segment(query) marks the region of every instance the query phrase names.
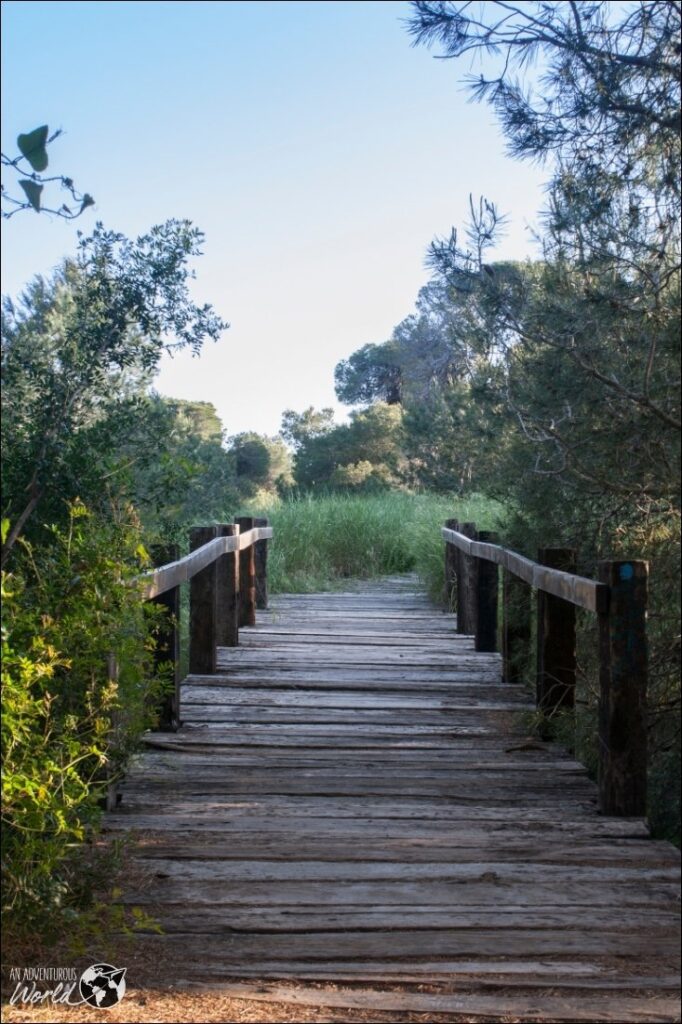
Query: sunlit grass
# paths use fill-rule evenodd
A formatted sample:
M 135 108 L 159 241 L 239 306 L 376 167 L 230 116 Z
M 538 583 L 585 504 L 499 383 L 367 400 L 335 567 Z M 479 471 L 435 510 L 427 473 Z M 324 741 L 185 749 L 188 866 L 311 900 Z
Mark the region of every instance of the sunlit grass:
M 269 585 L 272 592 L 312 592 L 336 587 L 349 578 L 367 578 L 414 571 L 418 573 L 434 598 L 440 597 L 443 580 L 443 543 L 439 530 L 447 518 L 476 522 L 480 529 L 499 529 L 504 513 L 503 506 L 482 496 L 473 495 L 465 499 L 454 496 L 414 495 L 398 492 L 373 496 L 337 495 L 293 499 L 248 510 L 249 514 L 267 515 L 274 529 L 274 538 L 270 546 L 268 570 Z

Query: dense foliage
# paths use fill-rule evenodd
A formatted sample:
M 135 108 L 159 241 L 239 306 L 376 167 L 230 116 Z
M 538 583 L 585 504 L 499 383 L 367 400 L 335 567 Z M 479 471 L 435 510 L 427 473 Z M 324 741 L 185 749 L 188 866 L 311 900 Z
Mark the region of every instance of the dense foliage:
M 99 226 L 49 282 L 38 277 L 17 303 L 3 303 L 2 375 L 3 381 L 3 646 L 3 907 L 12 937 L 49 932 L 76 916 L 83 866 L 76 842 L 92 836 L 102 795 L 120 772 L 141 731 L 153 721 L 164 676 L 153 663 L 152 608 L 141 603 L 131 579 L 150 562 L 145 547 L 165 525 L 159 511 L 174 486 L 185 495 L 194 470 L 189 455 L 215 456 L 215 447 L 179 409 L 145 393 L 163 349 L 190 346 L 197 351 L 206 337 L 216 337 L 224 325 L 210 307 L 196 307 L 188 296 L 188 259 L 199 251 L 201 235 L 186 222 L 171 222 L 132 242 Z M 130 502 L 131 496 L 145 509 L 145 526 Z
M 92 836 L 108 786 L 119 777 L 139 733 L 152 722 L 165 679 L 155 669 L 150 628 L 155 608 L 141 603 L 131 578 L 147 563 L 137 520 L 129 509 L 122 509 L 106 523 L 96 519 L 80 502 L 70 506 L 65 525 L 51 528 L 51 542 L 36 547 L 21 540 L 21 564 L 10 574 L 3 573 L 2 683 L 3 689 L 2 745 L 3 751 L 2 815 L 3 875 L 3 915 L 10 939 L 18 940 L 36 933 L 47 937 L 76 919 L 82 861 L 76 854 L 77 844 Z

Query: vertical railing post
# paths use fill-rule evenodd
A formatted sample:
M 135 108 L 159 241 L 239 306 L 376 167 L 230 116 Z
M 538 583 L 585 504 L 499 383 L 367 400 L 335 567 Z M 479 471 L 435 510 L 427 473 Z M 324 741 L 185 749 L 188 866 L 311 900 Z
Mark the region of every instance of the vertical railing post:
M 180 724 L 179 666 L 180 657 L 179 642 L 180 601 L 180 587 L 175 587 L 152 599 L 154 604 L 163 609 L 165 613 L 155 631 L 155 642 L 154 661 L 157 666 L 172 665 L 172 688 L 165 694 L 159 709 L 158 730 L 163 731 L 176 731 Z M 178 560 L 180 556 L 179 544 L 155 545 L 151 552 L 154 565 L 158 567 Z
M 573 709 L 575 702 L 576 659 L 576 609 L 572 603 L 538 589 L 537 596 L 537 661 L 536 696 L 538 708 L 548 721 L 560 710 Z M 543 548 L 538 553 L 538 562 L 549 567 L 571 573 L 576 573 L 576 549 L 562 548 Z
M 240 578 L 239 626 L 252 626 L 256 624 L 256 588 L 255 549 L 253 544 L 240 552 L 240 566 L 239 570 Z M 253 517 L 237 517 L 234 522 L 239 525 L 242 535 L 254 528 L 255 523 Z
M 191 578 L 190 583 L 189 663 L 189 671 L 193 674 L 213 674 L 216 670 L 217 589 L 216 584 L 216 562 L 214 561 Z M 216 526 L 206 526 L 190 528 L 190 552 L 216 538 Z
M 599 615 L 600 645 L 599 766 L 599 795 L 601 812 L 606 815 L 629 816 L 644 816 L 646 811 L 647 765 L 646 697 L 648 668 L 646 625 L 648 591 L 648 563 L 644 561 L 608 561 L 599 564 L 599 580 L 610 587 L 608 610 Z
M 475 558 L 476 582 L 476 611 L 475 650 L 481 652 L 493 652 L 497 650 L 498 590 L 498 565 L 483 558 Z M 480 531 L 477 538 L 480 542 L 496 544 L 498 539 L 497 534 L 489 531 Z
M 255 557 L 255 585 L 256 593 L 255 600 L 257 609 L 268 609 L 267 568 L 268 540 L 261 540 L 256 542 L 254 555 Z M 254 526 L 259 527 L 266 527 L 270 524 L 268 518 L 254 518 Z
M 502 648 L 504 680 L 515 685 L 523 682 L 529 659 L 531 634 L 531 590 L 529 585 L 504 568 L 503 573 L 503 605 Z
M 444 601 L 446 609 L 451 612 L 455 611 L 456 601 L 457 575 L 457 559 L 458 549 L 453 545 L 446 542 L 445 547 L 444 586 Z M 446 528 L 454 531 L 458 531 L 459 522 L 455 519 L 448 519 L 444 524 Z
M 460 550 L 458 560 L 457 591 L 457 629 L 458 633 L 475 636 L 476 632 L 477 602 L 477 573 L 474 558 L 468 556 Z M 460 525 L 459 532 L 470 539 L 476 540 L 478 535 L 475 522 L 467 522 Z
M 218 646 L 236 647 L 239 643 L 239 551 L 223 554 L 216 562 L 217 614 L 216 640 Z M 219 524 L 216 528 L 217 536 L 239 536 L 240 526 L 233 524 Z

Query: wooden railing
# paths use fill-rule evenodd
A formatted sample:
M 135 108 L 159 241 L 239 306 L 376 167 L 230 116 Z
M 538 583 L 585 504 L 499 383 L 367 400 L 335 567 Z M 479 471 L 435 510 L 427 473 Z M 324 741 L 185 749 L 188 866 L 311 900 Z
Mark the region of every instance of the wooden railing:
M 576 607 L 596 613 L 599 627 L 600 686 L 598 739 L 600 811 L 607 815 L 644 816 L 646 808 L 646 725 L 647 653 L 646 623 L 648 579 L 647 561 L 600 561 L 598 581 L 576 575 L 576 551 L 569 548 L 541 548 L 537 563 L 497 544 L 495 534 L 477 531 L 475 524 L 448 520 L 444 526 L 446 598 L 450 607 L 457 607 L 457 632 L 473 635 L 478 651 L 497 651 L 500 631 L 504 676 L 509 683 L 521 682 L 520 655 L 529 652 L 531 636 L 531 591 L 536 590 L 536 703 L 547 723 L 560 711 L 575 707 L 576 661 Z M 499 566 L 502 570 L 502 616 L 498 629 Z
M 167 611 L 157 635 L 156 663 L 172 663 L 174 687 L 160 711 L 159 728 L 176 730 L 179 725 L 179 662 L 180 586 L 189 580 L 189 672 L 195 674 L 211 674 L 217 670 L 217 646 L 238 646 L 240 626 L 256 624 L 256 609 L 267 608 L 267 542 L 274 536 L 266 518 L 240 517 L 233 523 L 191 528 L 190 533 L 190 553 L 180 559 L 178 545 L 156 548 L 153 553 L 155 562 L 164 563 L 138 577 L 136 582 L 142 586 L 142 599 L 154 601 Z

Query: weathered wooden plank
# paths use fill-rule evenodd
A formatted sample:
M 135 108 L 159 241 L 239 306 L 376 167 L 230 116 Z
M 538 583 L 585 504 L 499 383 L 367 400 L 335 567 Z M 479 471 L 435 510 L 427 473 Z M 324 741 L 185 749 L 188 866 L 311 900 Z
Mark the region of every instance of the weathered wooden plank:
M 373 756 L 372 765 L 405 766 L 407 773 L 414 768 L 443 767 L 457 769 L 471 765 L 483 767 L 488 763 L 492 769 L 502 761 L 506 767 L 542 765 L 548 767 L 569 765 L 579 771 L 578 763 L 567 757 L 563 758 L 553 745 L 536 743 L 521 736 L 506 738 L 506 742 L 501 742 L 498 734 L 483 736 L 480 741 L 464 737 L 453 743 L 448 751 L 436 750 L 423 755 L 406 751 L 403 755 L 389 749 Z M 214 756 L 240 756 L 233 751 L 221 750 L 221 736 L 196 727 L 180 733 L 176 740 L 173 734 L 160 733 L 145 734 L 144 757 L 149 748 L 164 751 L 179 751 L 187 747 L 187 753 L 199 753 L 198 746 L 210 745 Z M 362 746 L 352 750 L 338 751 L 332 748 L 310 749 L 303 745 L 299 751 L 258 750 L 259 765 L 267 766 L 271 757 L 273 764 L 284 759 L 289 763 L 307 763 L 312 756 L 316 765 L 323 767 L 329 762 L 349 766 L 353 764 L 362 766 Z M 253 759 L 256 755 L 247 742 L 244 746 L 244 757 Z M 369 750 L 372 745 L 370 741 L 366 746 Z
M 227 848 L 223 834 L 206 829 L 173 833 L 148 831 L 140 835 L 135 855 L 144 860 L 172 857 L 178 860 L 231 863 L 249 860 L 258 865 L 282 865 L 345 861 L 348 865 L 407 863 L 422 865 L 482 864 L 489 858 L 534 866 L 540 864 L 560 865 L 565 874 L 575 865 L 634 865 L 638 870 L 658 864 L 679 868 L 679 858 L 671 862 L 666 855 L 672 848 L 666 843 L 666 853 L 652 852 L 642 855 L 642 833 L 631 838 L 611 835 L 593 836 L 578 830 L 573 835 L 559 834 L 550 829 L 513 835 L 503 829 L 471 831 L 469 827 L 456 835 L 400 836 L 365 837 L 360 848 L 356 836 L 342 837 L 321 836 L 315 832 L 302 835 L 239 833 L 232 835 Z
M 309 708 L 270 708 L 262 705 L 255 710 L 251 708 L 236 708 L 227 701 L 225 703 L 199 704 L 183 704 L 183 722 L 203 724 L 208 714 L 214 727 L 223 722 L 233 726 L 242 723 L 250 727 L 288 726 L 318 729 L 325 726 L 337 726 L 357 732 L 358 728 L 375 725 L 381 728 L 415 728 L 421 732 L 434 727 L 441 731 L 456 727 L 468 727 L 474 719 L 490 723 L 495 715 L 508 715 L 511 711 L 518 710 L 518 705 L 489 706 L 482 714 L 480 706 L 431 710 L 411 709 L 322 708 L 315 710 Z
M 279 898 L 281 884 L 365 886 L 412 883 L 455 887 L 458 893 L 468 892 L 471 886 L 495 885 L 496 900 L 501 891 L 500 886 L 524 891 L 530 886 L 545 887 L 562 902 L 566 894 L 563 885 L 570 884 L 584 894 L 583 886 L 596 890 L 615 886 L 620 890 L 637 893 L 647 888 L 663 886 L 671 899 L 680 889 L 679 858 L 669 859 L 671 846 L 659 842 L 661 860 L 652 859 L 651 864 L 641 865 L 642 855 L 635 842 L 623 841 L 600 846 L 580 847 L 582 857 L 574 862 L 573 846 L 554 847 L 554 859 L 549 863 L 540 858 L 547 853 L 540 848 L 529 850 L 531 863 L 525 863 L 505 850 L 507 860 L 486 860 L 487 850 L 473 852 L 470 860 L 459 859 L 451 863 L 402 861 L 395 858 L 388 862 L 365 860 L 237 860 L 171 859 L 158 856 L 148 868 L 151 879 L 171 879 L 227 883 L 237 887 L 256 885 L 262 887 L 277 882 L 277 891 L 269 889 L 275 899 Z M 569 879 L 566 870 L 566 864 L 572 864 Z M 627 853 L 637 854 L 628 859 Z
M 200 968 L 202 962 L 226 958 L 246 964 L 268 959 L 289 961 L 293 958 L 315 963 L 354 958 L 377 961 L 389 965 L 406 958 L 457 957 L 478 955 L 491 957 L 548 956 L 639 956 L 644 949 L 649 956 L 674 957 L 677 952 L 674 936 L 661 935 L 659 930 L 626 931 L 617 927 L 611 930 L 595 929 L 502 929 L 477 927 L 469 929 L 440 929 L 316 931 L 297 933 L 256 934 L 237 930 L 231 935 L 227 929 L 222 933 L 185 930 L 146 940 L 154 946 L 181 954 Z
M 228 678 L 223 676 L 226 668 L 225 660 L 219 657 L 219 669 L 214 681 L 209 677 L 202 677 L 202 684 L 209 686 L 259 687 L 268 689 L 272 686 L 311 690 L 345 690 L 367 692 L 368 677 L 374 676 L 372 692 L 415 692 L 415 684 L 425 691 L 456 692 L 460 686 L 469 688 L 473 685 L 500 688 L 499 674 L 494 672 L 446 670 L 422 671 L 399 667 L 391 669 L 378 664 L 374 673 L 361 666 L 346 668 L 330 665 L 315 670 L 297 665 L 284 665 L 260 670 L 254 666 L 235 667 Z
M 258 781 L 264 786 L 271 785 L 281 767 L 286 767 L 292 781 L 305 779 L 308 783 L 347 780 L 350 787 L 354 787 L 363 781 L 367 784 L 392 784 L 402 792 L 404 786 L 429 785 L 457 788 L 511 790 L 520 792 L 578 788 L 596 800 L 593 783 L 581 772 L 563 763 L 544 760 L 520 764 L 511 759 L 501 759 L 470 764 L 467 757 L 459 757 L 454 765 L 429 759 L 426 765 L 419 764 L 409 772 L 409 778 L 396 778 L 396 769 L 404 758 L 386 758 L 380 753 L 371 763 L 373 779 L 368 777 L 366 764 L 354 752 L 340 751 L 337 757 L 318 759 L 316 749 L 304 751 L 300 756 L 291 756 L 291 751 L 260 752 L 235 755 L 232 750 L 205 751 L 177 749 L 172 751 L 172 764 L 167 757 L 153 758 L 152 753 L 170 753 L 166 751 L 149 751 L 142 764 L 132 766 L 124 784 L 140 779 L 166 778 L 174 783 L 181 779 L 190 782 L 198 777 L 209 781 L 221 773 L 225 776 L 227 767 L 240 768 L 224 784 L 237 788 L 241 783 L 250 787 Z M 277 784 L 283 784 L 287 779 L 277 779 Z
M 447 543 L 453 544 L 467 555 L 486 559 L 512 572 L 536 589 L 540 589 L 557 597 L 594 612 L 604 611 L 608 606 L 608 588 L 602 583 L 571 573 L 545 567 L 523 556 L 497 545 L 477 542 L 459 533 L 444 528 L 441 532 Z
M 294 905 L 274 905 L 269 901 L 251 906 L 241 904 L 194 902 L 191 916 L 186 915 L 186 902 L 167 902 L 160 898 L 154 904 L 156 917 L 166 933 L 230 934 L 236 931 L 252 935 L 285 933 L 291 936 L 361 929 L 387 932 L 386 941 L 390 943 L 393 934 L 419 930 L 431 933 L 459 931 L 462 938 L 470 931 L 496 929 L 498 954 L 514 948 L 506 936 L 514 929 L 542 932 L 551 929 L 564 929 L 586 935 L 611 931 L 615 933 L 645 931 L 649 939 L 670 953 L 679 948 L 679 915 L 674 908 L 663 909 L 654 902 L 644 905 L 615 908 L 581 904 L 565 907 L 511 906 L 490 904 L 484 909 L 473 907 L 459 908 L 455 906 L 442 908 L 376 905 L 349 907 L 332 904 L 313 906 L 298 903 Z
M 415 688 L 398 693 L 353 692 L 341 689 L 319 691 L 297 687 L 293 693 L 291 688 L 271 686 L 267 688 L 211 685 L 207 686 L 193 680 L 199 677 L 192 677 L 191 683 L 186 679 L 181 689 L 183 703 L 217 705 L 297 708 L 308 707 L 321 708 L 425 709 L 444 708 L 453 710 L 482 706 L 495 708 L 499 705 L 510 710 L 531 705 L 527 697 L 502 685 L 491 687 L 485 685 L 456 690 L 451 697 L 446 694 L 435 694 Z
M 583 964 L 578 962 L 529 960 L 524 962 L 526 971 L 515 970 L 515 962 L 507 958 L 491 963 L 483 959 L 470 961 L 440 960 L 412 963 L 408 970 L 406 966 L 348 961 L 336 961 L 332 964 L 310 964 L 305 961 L 269 962 L 225 971 L 224 966 L 206 965 L 203 974 L 204 979 L 214 977 L 215 981 L 189 982 L 191 988 L 214 988 L 220 993 L 223 988 L 219 977 L 257 978 L 290 982 L 294 980 L 349 982 L 368 982 L 374 987 L 390 984 L 400 985 L 402 991 L 411 991 L 404 986 L 419 985 L 421 991 L 431 988 L 435 994 L 439 991 L 465 993 L 474 987 L 484 989 L 567 989 L 570 998 L 575 990 L 582 990 L 582 996 L 591 991 L 614 991 L 619 995 L 641 989 L 652 992 L 679 992 L 680 980 L 671 967 L 668 975 L 660 973 L 660 959 L 650 964 L 651 974 L 643 974 L 649 964 L 637 964 L 639 973 L 634 973 L 634 967 L 627 962 L 619 974 L 605 965 L 600 974 L 596 963 Z M 468 972 L 459 969 L 464 962 L 470 966 Z
M 196 796 L 189 794 L 172 798 L 172 810 L 158 802 L 147 809 L 146 814 L 176 814 L 180 816 L 202 816 L 210 819 L 211 815 L 226 812 L 233 818 L 241 816 L 306 817 L 342 819 L 347 816 L 355 820 L 414 819 L 431 823 L 446 814 L 450 823 L 461 820 L 500 821 L 516 822 L 519 811 L 506 799 L 503 806 L 495 802 L 477 802 L 475 791 L 470 800 L 462 793 L 429 798 L 396 798 L 375 794 L 370 803 L 355 795 L 337 797 L 330 794 L 292 796 L 263 793 L 257 796 L 209 795 L 200 791 Z M 558 792 L 558 800 L 551 790 L 539 797 L 540 807 L 528 806 L 525 822 L 591 818 L 595 812 L 586 790 L 576 791 L 567 785 L 564 793 Z M 132 791 L 122 813 L 147 806 L 144 800 L 138 800 Z
M 138 585 L 143 599 L 151 599 L 187 581 L 223 554 L 233 551 L 241 551 L 260 540 L 270 539 L 273 535 L 272 528 L 260 527 L 242 534 L 239 538 L 231 537 L 220 537 L 209 541 L 186 556 L 176 561 L 141 574 L 134 582 Z
M 546 809 L 529 809 L 522 825 L 513 819 L 519 817 L 516 810 L 506 818 L 495 813 L 496 809 L 475 806 L 444 822 L 435 822 L 425 818 L 417 819 L 419 825 L 409 826 L 404 816 L 362 818 L 352 815 L 336 818 L 321 814 L 283 815 L 237 813 L 233 808 L 193 810 L 165 812 L 151 808 L 139 812 L 123 803 L 108 823 L 110 829 L 137 829 L 161 831 L 188 831 L 196 828 L 217 833 L 256 833 L 273 836 L 277 833 L 300 837 L 321 836 L 360 840 L 399 837 L 406 843 L 410 839 L 422 842 L 428 837 L 440 837 L 458 845 L 481 845 L 486 837 L 533 838 L 543 834 L 549 839 L 559 835 L 563 841 L 572 835 L 596 839 L 608 836 L 642 837 L 646 830 L 639 820 L 620 819 L 617 829 L 603 821 L 595 821 L 586 811 L 582 816 L 577 813 L 560 818 L 551 816 Z
M 668 990 L 677 993 L 680 987 L 680 980 L 671 965 L 669 974 L 662 974 L 660 960 L 648 960 L 637 964 L 636 972 L 632 963 L 625 958 L 618 970 L 605 957 L 602 963 L 595 958 L 590 962 L 558 958 L 516 960 L 506 957 L 491 961 L 482 958 L 466 960 L 445 959 L 417 960 L 409 966 L 396 964 L 391 965 L 374 962 L 338 961 L 318 964 L 292 960 L 288 961 L 264 962 L 260 965 L 243 967 L 241 976 L 274 979 L 290 979 L 369 981 L 374 983 L 391 982 L 407 985 L 418 984 L 423 992 L 428 988 L 447 991 L 465 992 L 474 987 L 545 989 L 550 988 L 597 990 L 631 990 L 639 988 L 653 991 Z M 204 978 L 214 976 L 219 990 L 218 973 L 222 968 L 210 963 L 204 967 Z M 231 974 L 236 977 L 238 972 L 232 969 Z
M 379 649 L 358 650 L 355 646 L 339 647 L 333 650 L 323 644 L 306 652 L 302 647 L 274 649 L 265 648 L 259 652 L 242 648 L 230 650 L 229 655 L 220 655 L 219 664 L 223 666 L 252 666 L 259 665 L 263 668 L 282 665 L 294 671 L 297 658 L 301 664 L 312 668 L 321 668 L 357 665 L 364 666 L 379 664 L 386 668 L 391 664 L 408 667 L 432 666 L 455 667 L 455 655 L 408 650 L 404 652 L 393 650 L 390 655 Z M 482 668 L 500 665 L 499 655 L 484 655 L 488 660 L 479 664 L 472 658 L 463 658 L 459 665 L 469 665 Z
M 500 657 L 475 653 L 471 638 L 455 637 L 453 620 L 431 610 L 411 581 L 347 586 L 345 593 L 277 598 L 259 626 L 242 629 L 243 648 L 219 650 L 220 670 L 214 675 L 194 674 L 181 687 L 186 724 L 178 734 L 150 734 L 123 787 L 123 803 L 107 820 L 109 831 L 132 830 L 137 836 L 138 881 L 125 895 L 126 903 L 147 906 L 166 932 L 144 938 L 164 958 L 181 956 L 189 977 L 214 986 L 229 977 L 347 980 L 366 985 L 410 982 L 448 986 L 427 995 L 487 997 L 506 1015 L 512 993 L 532 1014 L 539 998 L 563 999 L 585 1010 L 593 993 L 609 995 L 612 1014 L 620 1020 L 629 981 L 634 994 L 670 990 L 675 978 L 679 853 L 665 843 L 652 843 L 642 818 L 609 819 L 596 814 L 596 788 L 578 763 L 557 747 L 513 732 L 517 709 L 529 707 L 527 694 L 501 685 Z
M 367 922 L 376 924 L 375 913 L 381 909 L 383 918 L 393 907 L 416 920 L 418 914 L 435 915 L 436 926 L 465 927 L 474 918 L 490 920 L 489 914 L 500 915 L 500 926 L 544 927 L 545 915 L 558 913 L 575 921 L 577 908 L 583 908 L 583 922 L 625 923 L 620 911 L 641 908 L 646 923 L 651 924 L 652 917 L 663 927 L 675 929 L 679 920 L 676 898 L 680 890 L 675 884 L 606 882 L 601 878 L 588 883 L 584 878 L 561 885 L 555 877 L 547 885 L 528 880 L 524 886 L 512 880 L 503 881 L 495 871 L 488 873 L 498 881 L 484 883 L 470 878 L 465 884 L 448 881 L 402 881 L 388 876 L 383 882 L 312 881 L 280 881 L 276 887 L 270 882 L 229 882 L 199 877 L 184 879 L 173 876 L 159 877 L 158 869 L 143 893 L 131 894 L 127 902 L 217 907 L 276 907 L 293 916 L 298 910 L 330 915 L 329 926 L 334 924 L 333 913 L 367 914 Z M 517 916 L 519 912 L 528 914 L 525 921 Z M 404 926 L 411 924 L 406 916 Z M 551 927 L 558 918 L 552 917 Z
M 186 780 L 182 786 L 164 778 L 125 786 L 123 790 L 127 809 L 145 808 L 152 799 L 161 813 L 184 803 L 200 801 L 212 806 L 219 800 L 239 802 L 288 797 L 330 800 L 341 796 L 364 801 L 380 798 L 388 800 L 403 796 L 408 799 L 421 799 L 428 802 L 443 801 L 441 813 L 450 811 L 450 801 L 478 807 L 492 808 L 503 804 L 507 808 L 515 808 L 518 814 L 524 808 L 541 808 L 549 813 L 556 812 L 559 805 L 565 810 L 591 801 L 589 789 L 576 783 L 569 786 L 533 790 L 530 786 L 518 792 L 509 787 L 467 787 L 466 781 L 456 788 L 447 783 L 427 783 L 421 778 L 418 785 L 399 787 L 389 781 L 367 782 L 358 777 L 343 788 L 333 779 L 307 779 L 304 774 L 300 779 L 288 778 L 281 782 L 277 781 L 277 773 L 271 773 L 272 781 L 268 784 L 257 779 L 250 785 L 221 785 L 217 774 L 208 780 L 198 777 Z
M 626 987 L 618 997 L 591 992 L 578 1000 L 573 992 L 569 998 L 561 998 L 553 995 L 507 996 L 501 1001 L 499 997 L 471 993 L 441 995 L 410 992 L 359 992 L 353 989 L 337 990 L 280 985 L 256 985 L 241 982 L 220 987 L 221 993 L 236 997 L 303 1006 L 319 1006 L 361 1008 L 367 1011 L 416 1012 L 435 1014 L 471 1014 L 478 1016 L 499 1014 L 504 1003 L 504 1016 L 531 1021 L 578 1022 L 640 1022 L 669 1022 L 679 1019 L 679 1001 L 672 997 L 647 995 L 632 996 Z
M 401 633 L 396 635 L 340 631 L 333 634 L 320 632 L 304 632 L 288 633 L 271 631 L 262 633 L 258 631 L 250 634 L 245 634 L 244 640 L 259 651 L 274 649 L 287 649 L 294 645 L 308 647 L 312 641 L 318 648 L 328 644 L 342 646 L 350 646 L 357 645 L 396 649 L 411 648 L 450 655 L 460 647 L 466 650 L 472 650 L 471 642 L 454 634 L 450 636 L 444 634 L 435 637 Z
M 418 731 L 406 726 L 403 730 L 382 726 L 371 726 L 363 727 L 341 726 L 332 727 L 312 725 L 306 729 L 274 724 L 270 726 L 241 724 L 230 729 L 228 723 L 223 722 L 207 723 L 187 722 L 185 736 L 193 729 L 199 730 L 205 742 L 212 743 L 212 734 L 218 734 L 220 743 L 224 745 L 241 746 L 247 743 L 251 746 L 297 746 L 320 747 L 337 746 L 370 751 L 389 745 L 399 748 L 450 748 L 454 739 L 461 737 L 484 737 L 495 733 L 494 727 L 480 724 L 444 726 L 423 726 Z

